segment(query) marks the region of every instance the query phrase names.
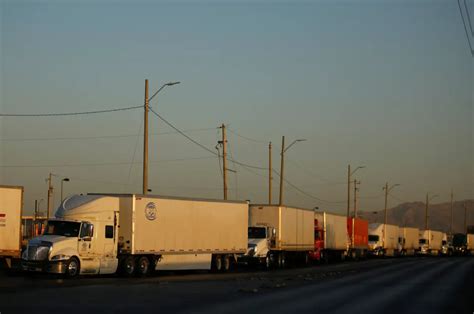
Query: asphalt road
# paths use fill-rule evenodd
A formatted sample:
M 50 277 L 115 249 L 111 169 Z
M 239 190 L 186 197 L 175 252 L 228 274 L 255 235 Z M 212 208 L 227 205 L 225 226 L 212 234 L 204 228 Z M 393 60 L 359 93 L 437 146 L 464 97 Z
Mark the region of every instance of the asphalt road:
M 474 258 L 455 257 L 451 258 L 405 258 L 372 260 L 266 272 L 261 271 L 214 274 L 205 272 L 171 273 L 162 273 L 149 278 L 121 278 L 113 276 L 87 277 L 71 280 L 65 280 L 48 276 L 15 274 L 11 275 L 0 274 L 0 314 L 17 313 L 71 313 L 102 312 L 125 313 L 132 312 L 189 313 L 294 313 L 298 312 L 315 313 L 467 313 L 474 314 Z

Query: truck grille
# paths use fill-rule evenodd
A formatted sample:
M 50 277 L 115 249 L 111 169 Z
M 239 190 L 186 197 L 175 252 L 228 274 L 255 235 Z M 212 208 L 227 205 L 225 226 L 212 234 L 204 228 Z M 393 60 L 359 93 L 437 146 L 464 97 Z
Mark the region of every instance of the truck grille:
M 49 247 L 45 246 L 29 246 L 28 249 L 28 260 L 31 260 L 40 261 L 48 259 Z

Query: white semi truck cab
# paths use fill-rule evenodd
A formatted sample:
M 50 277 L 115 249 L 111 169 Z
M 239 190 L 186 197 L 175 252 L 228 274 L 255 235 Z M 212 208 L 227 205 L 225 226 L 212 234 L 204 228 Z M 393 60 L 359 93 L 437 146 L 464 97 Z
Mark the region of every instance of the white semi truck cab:
M 247 251 L 241 260 L 247 263 L 255 262 L 256 263 L 263 264 L 269 268 L 272 262 L 271 250 L 275 248 L 276 230 L 275 228 L 266 226 L 255 226 L 248 228 L 248 247 Z
M 83 196 L 65 201 L 58 210 L 56 214 L 57 219 L 49 219 L 44 234 L 29 241 L 27 247 L 22 254 L 22 264 L 24 270 L 64 274 L 72 277 L 80 274 L 108 274 L 116 272 L 118 265 L 118 247 L 124 244 L 119 245 L 117 236 L 118 232 L 118 207 L 113 206 L 119 204 L 110 204 L 113 199 L 106 199 L 95 196 Z M 96 207 L 98 201 L 103 204 Z M 86 205 L 93 204 L 94 208 Z

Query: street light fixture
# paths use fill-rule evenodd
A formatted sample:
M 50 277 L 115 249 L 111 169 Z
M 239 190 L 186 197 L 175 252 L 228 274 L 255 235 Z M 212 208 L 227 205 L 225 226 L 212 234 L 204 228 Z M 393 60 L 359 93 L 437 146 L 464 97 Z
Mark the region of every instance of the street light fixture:
M 71 180 L 68 178 L 63 178 L 61 181 L 61 203 L 63 200 L 63 182 L 68 182 Z
M 285 148 L 285 136 L 282 136 L 281 158 L 280 180 L 280 188 L 279 201 L 279 205 L 280 207 L 283 203 L 283 190 L 284 170 L 284 153 L 292 146 L 296 143 L 306 141 L 306 139 L 297 139 L 293 141 L 290 145 Z
M 348 168 L 348 180 L 347 199 L 347 216 L 349 219 L 350 213 L 350 203 L 351 177 L 357 170 L 362 169 L 367 167 L 365 166 L 360 166 L 356 167 L 351 173 L 351 167 L 349 163 Z

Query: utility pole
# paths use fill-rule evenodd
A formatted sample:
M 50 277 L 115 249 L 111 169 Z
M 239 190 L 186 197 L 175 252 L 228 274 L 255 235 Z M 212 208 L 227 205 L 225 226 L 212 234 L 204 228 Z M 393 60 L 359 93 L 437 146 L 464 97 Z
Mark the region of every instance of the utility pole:
M 453 233 L 453 228 L 452 230 L 453 226 L 453 189 L 451 189 L 451 196 L 450 213 L 450 235 L 454 234 Z
M 351 167 L 349 163 L 348 168 L 348 176 L 347 193 L 347 216 L 349 219 L 350 215 L 350 195 L 351 177 Z
M 429 201 L 428 196 L 428 192 L 426 195 L 425 212 L 425 230 L 428 230 L 428 208 L 429 204 L 428 206 Z
M 272 144 L 273 143 L 269 142 L 269 170 L 268 168 L 269 174 L 269 178 L 268 176 L 269 182 L 269 189 L 268 200 L 268 204 L 271 205 L 272 203 Z
M 283 200 L 283 185 L 284 167 L 284 160 L 285 140 L 285 136 L 282 136 L 281 156 L 281 160 L 280 177 L 280 182 L 279 201 L 279 206 L 282 206 Z
M 354 183 L 354 218 L 357 218 L 357 192 L 359 189 L 358 190 L 357 185 L 360 185 L 361 181 L 357 181 L 355 178 Z
M 385 245 L 386 226 L 387 224 L 387 214 L 388 196 L 388 182 L 386 182 L 386 184 L 384 188 L 385 192 L 384 212 L 384 219 L 383 236 L 383 245 Z
M 52 177 L 52 173 L 49 173 L 48 181 L 48 185 L 47 202 L 47 219 L 49 219 L 53 201 L 52 199 L 53 195 Z
M 144 134 L 143 157 L 143 185 L 142 194 L 147 194 L 148 190 L 148 123 L 149 101 L 148 79 L 145 79 L 145 86 L 144 109 Z
M 223 188 L 224 200 L 227 200 L 227 168 L 226 164 L 227 150 L 226 146 L 227 142 L 226 137 L 225 124 L 223 124 L 221 125 L 222 133 L 222 139 L 221 143 L 223 148 L 223 153 L 222 157 L 223 161 Z
M 465 201 L 464 204 L 464 231 L 467 235 L 467 206 Z

